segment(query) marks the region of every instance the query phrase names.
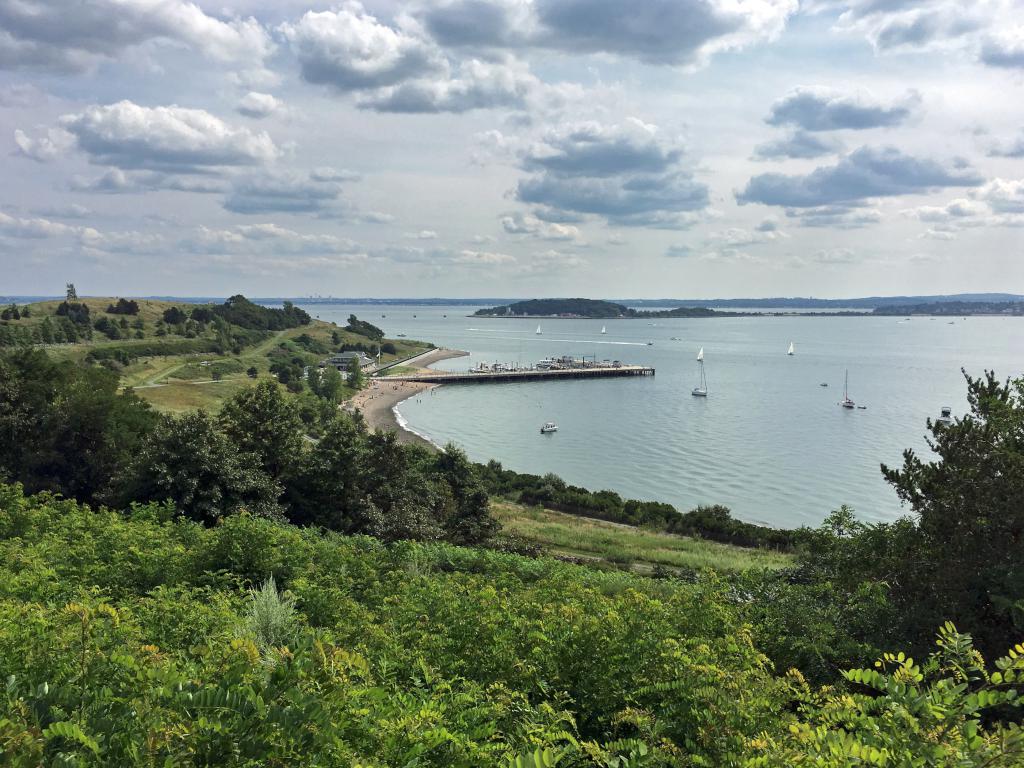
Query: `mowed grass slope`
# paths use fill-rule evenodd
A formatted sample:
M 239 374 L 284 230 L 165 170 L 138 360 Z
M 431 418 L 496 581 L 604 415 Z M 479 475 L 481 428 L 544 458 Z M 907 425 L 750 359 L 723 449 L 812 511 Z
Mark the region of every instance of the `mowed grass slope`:
M 553 554 L 629 566 L 637 572 L 648 573 L 656 566 L 683 569 L 713 568 L 717 570 L 738 571 L 749 569 L 777 569 L 788 567 L 792 561 L 790 556 L 773 550 L 744 548 L 705 540 L 645 530 L 640 528 L 581 517 L 496 499 L 492 503 L 492 511 L 505 530 L 543 547 Z

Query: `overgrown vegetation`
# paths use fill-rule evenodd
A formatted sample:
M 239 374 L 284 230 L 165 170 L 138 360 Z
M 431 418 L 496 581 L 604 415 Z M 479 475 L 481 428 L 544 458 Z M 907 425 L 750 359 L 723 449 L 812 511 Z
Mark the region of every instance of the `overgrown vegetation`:
M 849 672 L 821 690 L 796 674 L 777 676 L 755 645 L 728 586 L 709 576 L 694 583 L 659 581 L 479 550 L 323 534 L 238 514 L 208 528 L 178 516 L 169 504 L 135 505 L 127 515 L 46 497 L 25 497 L 17 487 L 0 486 L 0 663 L 7 677 L 0 699 L 0 760 L 6 765 L 224 765 L 501 766 L 546 750 L 550 765 L 571 766 L 1014 765 L 1020 759 L 1021 731 L 998 714 L 1016 702 L 1015 686 L 1024 669 L 1024 647 L 1015 649 L 992 670 L 971 650 L 969 639 L 946 626 L 936 655 L 920 664 L 900 654 L 881 658 L 879 667 Z
M 393 433 L 372 433 L 318 392 L 292 397 L 280 383 L 264 377 L 236 393 L 217 414 L 159 415 L 107 369 L 51 359 L 41 350 L 21 349 L 0 355 L 0 488 L 0 665 L 7 681 L 0 697 L 0 765 L 35 765 L 692 766 L 1016 766 L 1024 761 L 1017 686 L 1024 669 L 1020 543 L 1024 520 L 1024 383 L 967 378 L 971 414 L 950 424 L 930 424 L 935 457 L 928 462 L 908 451 L 901 468 L 882 471 L 916 516 L 889 524 L 865 525 L 842 507 L 818 529 L 781 534 L 734 521 L 722 507 L 679 515 L 671 507 L 568 487 L 555 477 L 518 477 L 496 465 L 475 466 L 453 447 L 440 453 L 398 444 Z M 665 548 L 646 576 L 582 567 L 534 556 L 537 539 L 526 526 L 501 534 L 488 490 L 580 514 L 592 509 L 652 529 L 574 539 L 565 517 L 559 530 L 567 550 L 589 545 L 625 566 L 643 538 L 674 530 L 793 551 L 752 553 L 750 567 L 672 559 L 686 548 Z M 281 357 L 308 354 L 309 342 L 287 339 Z M 318 375 L 314 386 L 326 392 L 335 385 Z

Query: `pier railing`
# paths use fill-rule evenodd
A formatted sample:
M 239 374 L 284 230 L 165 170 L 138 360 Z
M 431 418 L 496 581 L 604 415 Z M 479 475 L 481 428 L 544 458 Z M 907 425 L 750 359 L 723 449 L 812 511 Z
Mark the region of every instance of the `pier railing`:
M 593 367 L 562 369 L 485 372 L 467 372 L 463 373 L 434 371 L 429 373 L 409 374 L 381 377 L 380 381 L 404 381 L 441 384 L 468 383 L 495 383 L 519 381 L 534 381 L 556 379 L 574 379 L 637 376 L 654 376 L 656 371 L 653 367 L 639 366 L 619 366 L 615 367 Z

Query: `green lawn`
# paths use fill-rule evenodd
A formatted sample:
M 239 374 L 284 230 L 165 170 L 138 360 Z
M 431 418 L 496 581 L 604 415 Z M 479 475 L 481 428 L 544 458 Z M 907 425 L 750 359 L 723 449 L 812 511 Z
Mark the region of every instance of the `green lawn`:
M 645 530 L 639 528 L 579 517 L 540 508 L 532 508 L 506 501 L 496 500 L 492 503 L 492 511 L 507 531 L 546 548 L 551 553 L 626 565 L 639 572 L 649 572 L 657 565 L 673 568 L 712 569 L 738 571 L 754 568 L 780 569 L 791 564 L 790 556 L 770 550 L 750 549 L 698 539 Z

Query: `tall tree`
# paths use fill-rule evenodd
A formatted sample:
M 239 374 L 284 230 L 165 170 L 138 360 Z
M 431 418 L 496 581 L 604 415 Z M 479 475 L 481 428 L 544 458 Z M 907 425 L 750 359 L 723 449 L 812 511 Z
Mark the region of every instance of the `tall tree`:
M 196 411 L 177 417 L 165 417 L 146 439 L 124 487 L 124 501 L 172 501 L 181 514 L 198 521 L 212 523 L 223 516 L 244 510 L 258 516 L 281 517 L 282 510 L 278 502 L 282 489 L 227 437 L 217 427 L 216 422 L 203 411 Z
M 350 387 L 357 390 L 362 389 L 365 385 L 365 377 L 358 357 L 354 357 L 349 361 L 348 372 L 348 383 Z
M 261 468 L 274 479 L 278 480 L 290 473 L 300 460 L 304 449 L 303 425 L 296 404 L 283 393 L 280 387 L 271 379 L 264 379 L 251 388 L 241 391 L 225 404 L 220 415 L 220 423 L 226 435 L 241 451 L 255 456 Z
M 437 468 L 451 490 L 454 503 L 444 524 L 450 539 L 457 543 L 469 545 L 482 543 L 493 537 L 499 529 L 499 523 L 490 515 L 488 494 L 481 483 L 475 468 L 469 461 L 465 452 L 450 443 L 437 457 Z
M 905 451 L 902 468 L 881 467 L 885 477 L 917 515 L 917 534 L 911 555 L 903 559 L 899 575 L 903 600 L 922 632 L 932 632 L 941 619 L 949 619 L 961 626 L 971 627 L 985 650 L 998 650 L 1024 630 L 1024 454 L 1024 379 L 1001 383 L 989 372 L 979 380 L 966 375 L 970 413 L 950 424 L 930 423 L 930 446 L 938 458 L 926 462 L 912 450 Z
M 157 420 L 149 406 L 130 391 L 118 393 L 118 375 L 104 369 L 54 362 L 42 351 L 22 350 L 0 358 L 0 473 L 23 483 L 29 491 L 50 490 L 85 501 L 104 501 L 138 447 L 142 438 Z

